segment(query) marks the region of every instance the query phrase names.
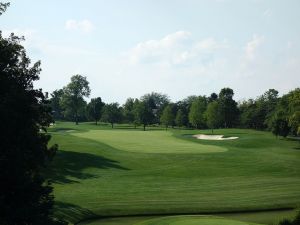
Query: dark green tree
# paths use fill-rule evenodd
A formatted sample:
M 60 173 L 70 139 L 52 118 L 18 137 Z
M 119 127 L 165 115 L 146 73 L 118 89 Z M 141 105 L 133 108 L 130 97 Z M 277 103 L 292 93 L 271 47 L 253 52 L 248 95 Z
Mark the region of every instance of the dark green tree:
M 212 134 L 213 133 L 213 129 L 217 127 L 220 123 L 220 116 L 219 111 L 220 113 L 218 102 L 216 101 L 212 101 L 214 102 L 210 102 L 208 105 L 205 113 L 207 126 L 212 130 Z
M 114 128 L 114 124 L 120 122 L 122 118 L 122 113 L 118 103 L 112 103 L 110 104 L 106 104 L 103 109 L 102 121 L 106 122 L 110 123 L 112 128 Z
M 135 119 L 134 104 L 135 104 L 134 101 L 136 101 L 132 98 L 128 98 L 123 106 L 123 112 L 124 122 L 132 124 L 134 124 Z
M 3 38 L 0 31 L 0 115 L 1 119 L 0 128 L 1 136 L 0 147 L 0 178 L 1 182 L 0 189 L 0 224 L 7 225 L 40 225 L 59 224 L 59 221 L 55 220 L 53 216 L 53 199 L 52 188 L 49 183 L 42 175 L 42 170 L 47 166 L 57 150 L 57 146 L 48 147 L 50 136 L 46 131 L 46 129 L 52 121 L 50 106 L 41 89 L 34 89 L 33 82 L 39 79 L 39 74 L 41 70 L 39 61 L 33 64 L 27 56 L 24 47 L 19 43 L 24 39 L 15 36 L 12 34 L 7 38 Z M 5 10 L 6 6 L 1 3 L 0 8 L 1 13 Z
M 155 117 L 153 113 L 153 111 L 150 105 L 149 106 L 149 102 L 144 101 L 140 101 L 138 105 L 136 107 L 135 111 L 136 115 L 136 119 L 138 122 L 138 123 L 143 125 L 143 129 L 144 131 L 146 130 L 146 126 L 152 123 Z
M 192 125 L 198 129 L 200 128 L 204 128 L 206 125 L 205 116 L 204 112 L 205 113 L 207 105 L 207 101 L 205 97 L 199 96 L 198 98 L 194 100 L 191 106 L 189 114 L 189 121 Z
M 103 103 L 101 98 L 99 97 L 95 98 L 92 98 L 90 102 L 88 103 L 87 108 L 88 118 L 94 121 L 95 121 L 96 125 L 100 119 L 102 114 L 102 110 L 105 104 Z
M 298 130 L 300 130 L 300 111 L 297 111 L 289 117 L 289 126 L 291 129 L 291 131 L 292 135 L 296 135 L 298 134 Z
M 280 136 L 286 137 L 289 133 L 290 132 L 290 128 L 288 124 L 288 118 L 285 112 L 281 110 L 275 113 L 272 119 L 272 133 L 277 136 L 279 135 Z
M 151 92 L 153 93 L 143 95 L 141 98 L 142 103 L 143 102 L 146 102 L 148 105 L 152 110 L 154 116 L 153 123 L 159 123 L 160 121 L 160 117 L 162 113 L 165 106 L 167 106 L 170 102 L 169 97 L 165 94 L 155 92 Z
M 64 93 L 62 89 L 58 89 L 60 90 L 56 90 L 51 93 L 50 104 L 50 105 L 52 109 L 52 114 L 54 119 L 56 120 L 60 120 L 64 118 L 64 114 L 63 109 L 61 105 L 62 98 Z
M 67 86 L 63 88 L 64 93 L 62 98 L 62 102 L 61 102 L 64 108 L 68 113 L 72 115 L 75 121 L 76 125 L 78 125 L 80 111 L 83 111 L 83 109 L 86 104 L 85 100 L 84 102 L 84 97 L 89 97 L 90 93 L 89 83 L 86 78 L 80 75 L 75 75 L 71 77 L 71 81 Z
M 135 130 L 137 126 L 140 125 L 140 121 L 138 115 L 138 111 L 140 102 L 139 99 L 136 98 L 133 103 L 133 109 L 132 111 L 134 115 L 133 115 L 134 117 L 133 122 Z
M 210 96 L 209 98 L 208 96 L 208 101 L 209 103 L 217 100 L 218 99 L 218 95 L 216 93 L 212 93 Z
M 229 127 L 233 127 L 237 122 L 239 114 L 238 107 L 237 109 L 237 104 L 233 99 L 233 97 L 234 93 L 232 89 L 228 88 L 224 88 L 220 91 L 218 101 L 219 105 L 220 115 L 221 122 L 225 128 Z
M 175 120 L 175 124 L 179 127 L 181 127 L 187 124 L 187 120 L 188 120 L 186 115 L 183 111 L 182 109 L 179 109 L 177 112 Z
M 164 109 L 162 114 L 160 120 L 161 123 L 166 126 L 166 131 L 168 127 L 168 126 L 172 125 L 174 122 L 175 118 L 175 114 L 174 114 L 172 105 L 167 105 Z

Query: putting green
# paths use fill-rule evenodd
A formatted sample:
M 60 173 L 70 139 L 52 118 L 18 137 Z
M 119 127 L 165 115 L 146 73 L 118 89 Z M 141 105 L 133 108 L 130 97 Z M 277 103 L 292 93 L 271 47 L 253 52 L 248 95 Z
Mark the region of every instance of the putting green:
M 78 137 L 85 138 L 101 142 L 110 146 L 116 149 L 130 152 L 149 153 L 206 153 L 223 152 L 227 150 L 227 148 L 218 146 L 208 145 L 203 145 L 199 143 L 191 142 L 173 137 L 171 132 L 165 131 L 156 131 L 148 132 L 134 131 L 112 130 L 90 130 L 86 132 L 75 132 L 70 134 Z
M 177 225 L 258 225 L 253 223 L 245 222 L 234 220 L 227 219 L 219 217 L 207 216 L 169 216 L 167 217 L 163 217 L 149 220 L 134 224 L 135 225 L 170 225 L 168 224 Z

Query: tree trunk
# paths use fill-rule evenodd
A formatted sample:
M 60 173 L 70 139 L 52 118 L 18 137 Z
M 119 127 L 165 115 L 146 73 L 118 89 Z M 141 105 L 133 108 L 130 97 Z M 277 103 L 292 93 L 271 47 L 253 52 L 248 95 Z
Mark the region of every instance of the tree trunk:
M 97 119 L 96 121 L 96 126 L 97 124 Z
M 144 128 L 143 129 L 145 132 L 146 125 L 144 123 L 144 127 L 143 125 Z
M 166 125 L 166 132 L 168 128 L 168 125 Z
M 111 124 L 112 130 L 114 128 L 114 124 L 112 122 Z

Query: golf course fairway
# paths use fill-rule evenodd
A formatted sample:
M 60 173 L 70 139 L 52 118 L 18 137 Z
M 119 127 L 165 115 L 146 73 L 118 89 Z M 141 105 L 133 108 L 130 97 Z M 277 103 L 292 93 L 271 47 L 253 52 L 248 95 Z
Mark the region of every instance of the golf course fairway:
M 200 140 L 191 137 L 198 133 L 211 134 L 209 130 L 187 130 L 173 129 L 165 130 L 153 127 L 145 131 L 139 128 L 135 129 L 129 126 L 121 125 L 113 129 L 104 124 L 97 126 L 91 123 L 82 123 L 77 126 L 72 123 L 64 122 L 59 122 L 48 131 L 52 134 L 51 144 L 58 143 L 59 150 L 47 174 L 53 182 L 55 199 L 55 214 L 75 223 L 93 218 L 143 215 L 148 216 L 174 214 L 203 214 L 228 213 L 297 208 L 300 203 L 300 160 L 299 141 L 277 138 L 268 132 L 240 129 L 221 129 L 214 132 L 225 137 L 238 137 L 238 139 L 222 141 Z M 156 222 L 157 218 L 149 218 L 149 221 L 135 221 L 144 224 L 164 224 L 164 220 L 177 218 L 179 224 L 186 219 L 191 220 L 190 224 L 194 224 L 194 220 L 206 220 L 202 217 L 168 217 Z M 264 221 L 271 221 L 273 216 L 265 214 L 246 222 L 252 223 L 265 224 Z M 106 224 L 135 224 L 131 221 Z

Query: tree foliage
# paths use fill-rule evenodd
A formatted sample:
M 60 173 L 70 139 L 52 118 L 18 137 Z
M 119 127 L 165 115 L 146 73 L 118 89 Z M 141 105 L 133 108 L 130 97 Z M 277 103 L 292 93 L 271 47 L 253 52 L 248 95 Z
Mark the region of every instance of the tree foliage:
M 194 127 L 199 128 L 204 128 L 206 125 L 205 116 L 204 114 L 206 110 L 207 105 L 207 101 L 205 97 L 200 96 L 196 98 L 192 103 L 189 114 L 189 121 Z
M 179 127 L 181 127 L 187 124 L 188 120 L 186 115 L 183 111 L 182 109 L 179 109 L 177 112 L 175 120 L 175 124 Z
M 103 103 L 101 98 L 99 97 L 95 98 L 92 98 L 90 102 L 88 103 L 87 108 L 88 118 L 96 122 L 96 126 L 102 115 L 102 110 L 105 104 Z
M 132 98 L 128 98 L 123 106 L 123 117 L 125 122 L 128 123 L 134 123 L 135 119 L 135 114 L 134 110 L 135 106 L 135 100 Z
M 122 118 L 122 113 L 118 103 L 112 103 L 110 104 L 106 104 L 103 109 L 103 112 L 102 119 L 104 122 L 108 122 L 110 123 L 112 128 L 114 127 L 114 124 L 120 122 Z
M 5 12 L 8 7 L 9 7 L 10 3 L 4 3 L 0 2 L 0 16 Z
M 146 103 L 151 109 L 153 113 L 154 118 L 153 119 L 153 123 L 158 123 L 161 121 L 159 120 L 165 106 L 167 106 L 170 102 L 170 101 L 169 97 L 165 94 L 155 92 L 151 92 L 153 93 L 143 95 L 140 99 L 141 101 Z
M 217 101 L 213 101 L 208 104 L 208 105 L 205 113 L 207 126 L 211 129 L 213 134 L 213 129 L 217 127 L 220 123 L 220 121 L 219 106 Z
M 56 144 L 48 149 L 48 143 L 50 139 L 50 135 L 46 133 L 46 129 L 52 121 L 49 103 L 41 90 L 37 90 L 33 88 L 33 82 L 39 79 L 40 67 L 40 62 L 37 62 L 32 65 L 30 60 L 27 56 L 24 47 L 19 43 L 24 39 L 16 37 L 12 34 L 7 38 L 3 38 L 0 32 L 0 116 L 2 120 L 0 124 L 1 137 L 0 146 L 0 178 L 1 182 L 0 189 L 0 223 L 6 225 L 29 225 L 52 224 L 59 223 L 53 217 L 53 201 L 52 188 L 42 175 L 43 168 L 47 165 L 54 155 L 57 149 Z M 8 6 L 1 3 L 1 13 Z
M 136 105 L 135 112 L 135 116 L 138 123 L 143 125 L 143 128 L 145 132 L 145 130 L 147 125 L 151 124 L 153 121 L 155 117 L 155 116 L 151 107 L 147 101 L 141 101 Z
M 165 125 L 167 130 L 168 126 L 172 125 L 174 123 L 175 117 L 173 110 L 172 105 L 167 105 L 164 109 L 160 119 L 161 123 Z
M 86 78 L 80 75 L 75 75 L 71 77 L 71 81 L 67 86 L 63 88 L 62 104 L 65 110 L 65 112 L 71 114 L 75 121 L 76 125 L 78 124 L 78 120 L 80 113 L 81 111 L 82 113 L 84 107 L 86 103 L 84 100 L 84 97 L 89 97 L 90 93 L 89 83 Z
M 232 89 L 230 88 L 224 88 L 220 91 L 218 100 L 220 113 L 220 119 L 221 123 L 225 128 L 229 127 L 233 127 L 236 123 L 239 115 L 239 111 L 237 107 L 237 103 L 233 100 L 234 93 Z
M 64 117 L 64 111 L 61 104 L 63 95 L 64 94 L 63 89 L 59 89 L 57 90 L 56 90 L 51 93 L 50 104 L 50 105 L 52 109 L 53 118 L 56 120 L 62 120 Z

